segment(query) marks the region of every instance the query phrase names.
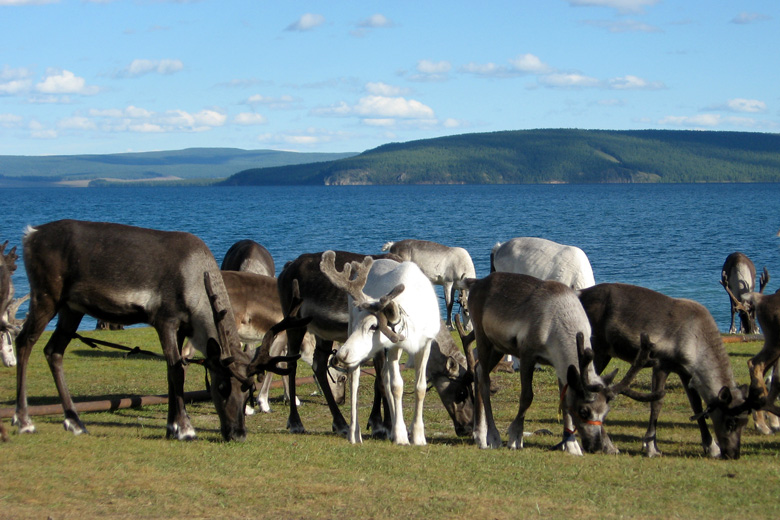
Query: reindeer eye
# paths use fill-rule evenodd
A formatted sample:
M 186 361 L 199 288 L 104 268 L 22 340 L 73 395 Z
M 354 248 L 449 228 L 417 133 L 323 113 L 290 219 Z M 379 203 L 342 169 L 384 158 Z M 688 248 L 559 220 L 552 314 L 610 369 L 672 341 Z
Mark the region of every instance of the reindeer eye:
M 459 390 L 458 390 L 455 397 L 456 401 L 460 402 L 465 401 L 468 397 L 468 393 L 465 389 L 461 389 Z
M 589 420 L 591 415 L 591 413 L 589 409 L 583 407 L 579 409 L 578 414 L 582 420 Z
M 224 382 L 220 382 L 217 386 L 217 389 L 223 399 L 227 399 L 230 395 L 231 391 L 230 385 Z

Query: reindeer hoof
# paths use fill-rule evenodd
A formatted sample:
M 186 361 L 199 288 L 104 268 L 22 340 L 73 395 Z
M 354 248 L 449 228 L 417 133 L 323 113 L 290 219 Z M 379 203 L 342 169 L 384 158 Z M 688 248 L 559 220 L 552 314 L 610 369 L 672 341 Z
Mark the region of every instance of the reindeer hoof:
M 68 418 L 63 421 L 63 426 L 65 430 L 70 432 L 76 435 L 80 435 L 83 433 L 88 433 L 86 427 L 79 421 Z

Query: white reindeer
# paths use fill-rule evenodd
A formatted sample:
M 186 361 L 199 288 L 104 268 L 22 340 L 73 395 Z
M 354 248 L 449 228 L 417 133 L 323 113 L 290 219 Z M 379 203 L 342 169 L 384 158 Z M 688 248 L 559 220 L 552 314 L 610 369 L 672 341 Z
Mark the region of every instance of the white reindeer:
M 351 373 L 351 422 L 347 439 L 352 443 L 362 443 L 357 413 L 357 397 L 360 363 L 386 348 L 386 361 L 382 370 L 382 378 L 390 407 L 392 427 L 391 438 L 397 444 L 408 445 L 409 439 L 402 411 L 403 380 L 400 372 L 399 359 L 404 351 L 415 358 L 415 409 L 412 430 L 412 444 L 426 445 L 422 412 L 426 389 L 426 368 L 432 342 L 441 328 L 437 299 L 432 286 L 418 266 L 414 263 L 380 259 L 375 261 L 368 256 L 362 263 L 345 264 L 343 272 L 336 271 L 334 251 L 328 251 L 322 254 L 321 269 L 334 285 L 348 293 L 351 301 L 349 319 L 349 337 L 331 359 L 331 363 Z
M 455 292 L 460 290 L 461 319 L 466 327 L 470 328 L 468 313 L 466 306 L 468 292 L 464 284 L 465 278 L 476 278 L 474 265 L 471 256 L 464 248 L 447 246 L 434 242 L 422 240 L 407 239 L 396 242 L 387 242 L 382 246 L 382 250 L 399 256 L 402 260 L 414 262 L 434 285 L 442 285 L 447 313 L 445 320 L 446 324 L 451 330 L 452 326 L 452 309 L 455 299 Z
M 530 275 L 543 280 L 555 280 L 576 290 L 582 289 L 596 285 L 591 265 L 587 256 L 582 250 L 574 246 L 563 245 L 549 240 L 535 237 L 518 237 L 503 243 L 497 243 L 493 248 L 491 254 L 491 272 L 496 271 Z

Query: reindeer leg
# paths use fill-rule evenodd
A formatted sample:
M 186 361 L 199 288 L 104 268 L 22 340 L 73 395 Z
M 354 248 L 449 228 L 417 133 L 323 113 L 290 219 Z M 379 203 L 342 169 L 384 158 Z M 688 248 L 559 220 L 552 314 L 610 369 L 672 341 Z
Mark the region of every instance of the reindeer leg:
M 700 430 L 702 441 L 702 445 L 706 454 L 712 458 L 716 458 L 720 457 L 721 451 L 718 445 L 714 440 L 709 430 L 705 417 L 700 417 L 697 421 Z M 689 385 L 691 376 L 680 376 L 680 377 L 694 415 L 700 414 L 703 411 L 702 400 L 698 392 Z
M 313 363 L 312 368 L 323 395 L 325 398 L 332 416 L 332 431 L 340 435 L 345 436 L 348 434 L 349 426 L 343 416 L 336 402 L 327 379 L 328 377 L 328 360 L 333 348 L 333 341 L 320 340 L 318 337 L 313 357 Z M 290 374 L 290 384 L 291 390 L 294 386 L 292 378 L 294 374 Z M 291 409 L 293 407 L 292 402 L 294 398 L 291 391 Z
M 475 375 L 475 384 L 479 390 L 475 392 L 475 419 L 474 438 L 480 448 L 500 448 L 502 444 L 500 434 L 495 425 L 490 398 L 491 392 L 490 373 L 500 361 L 503 356 L 500 352 L 494 351 L 491 346 L 487 345 L 488 340 L 478 337 L 477 341 L 478 347 L 479 361 Z
M 372 408 L 366 429 L 372 431 L 372 437 L 380 439 L 387 439 L 390 435 L 392 425 L 389 401 L 386 395 L 383 380 L 383 375 L 384 367 L 386 363 L 384 350 L 382 350 L 374 356 L 374 368 L 375 372 L 374 387 L 374 399 Z
M 157 328 L 158 335 L 167 364 L 168 392 L 169 396 L 166 438 L 175 438 L 179 440 L 193 440 L 197 437 L 186 411 L 184 401 L 184 391 L 185 369 L 180 352 L 183 341 L 183 337 L 177 332 L 178 326 L 171 323 L 167 323 Z
M 778 372 L 780 369 L 777 360 L 774 365 L 767 402 L 769 405 L 774 406 L 774 404 L 780 394 L 780 375 Z M 776 413 L 768 412 L 767 419 L 772 432 L 780 431 L 780 419 Z
M 643 451 L 646 456 L 651 458 L 663 455 L 658 448 L 656 436 L 658 417 L 662 408 L 663 398 L 651 402 L 650 409 L 650 417 L 647 430 L 643 439 Z M 656 392 L 665 388 L 666 381 L 668 377 L 668 372 L 653 367 L 651 392 Z
M 386 354 L 387 357 L 386 368 L 383 375 L 387 374 L 387 380 L 385 383 L 385 387 L 392 399 L 390 404 L 391 408 L 392 425 L 392 439 L 395 444 L 402 445 L 408 445 L 409 441 L 408 434 L 403 416 L 403 380 L 400 371 L 400 359 L 402 351 L 399 347 L 391 347 Z
M 49 299 L 35 297 L 31 303 L 28 317 L 25 322 L 21 331 L 16 339 L 17 357 L 17 392 L 16 411 L 12 421 L 12 425 L 17 425 L 19 434 L 34 433 L 36 429 L 28 414 L 27 383 L 27 367 L 32 349 L 48 323 L 55 316 L 54 305 Z
M 43 350 L 46 358 L 61 400 L 65 418 L 63 425 L 66 430 L 78 435 L 82 433 L 88 433 L 86 428 L 80 419 L 65 381 L 62 359 L 64 352 L 67 347 L 83 316 L 83 313 L 77 313 L 64 306 L 60 311 L 56 328 Z
M 452 310 L 455 298 L 455 294 L 456 290 L 452 281 L 443 283 L 443 291 L 445 299 L 446 314 L 446 326 L 451 330 L 453 329 L 452 318 Z
M 518 413 L 508 429 L 508 442 L 507 447 L 511 449 L 522 449 L 524 440 L 524 419 L 526 411 L 530 406 L 534 397 L 532 380 L 535 367 L 534 361 L 530 359 L 522 359 L 520 362 L 520 367 L 521 389 Z
M 426 368 L 427 368 L 432 340 L 428 340 L 426 346 L 415 355 L 416 377 L 414 418 L 412 428 L 412 444 L 419 446 L 426 445 L 423 417 L 423 406 L 427 388 Z
M 360 373 L 360 366 L 358 366 L 350 372 L 350 392 L 351 414 L 351 422 L 349 426 L 348 439 L 351 444 L 362 444 L 362 438 L 359 425 L 358 412 L 358 396 Z
M 296 381 L 297 362 L 293 362 L 289 376 L 289 412 L 287 424 L 287 429 L 292 433 L 307 433 L 302 423 L 296 404 L 297 400 L 295 379 Z M 293 356 L 300 354 L 301 346 L 305 330 L 290 329 L 286 331 L 288 340 L 287 349 L 288 355 Z M 315 361 L 312 366 L 316 376 L 317 367 L 316 356 L 318 348 L 314 350 Z M 321 340 L 317 339 L 317 346 L 319 346 Z
M 767 402 L 768 392 L 765 381 L 765 377 L 767 369 L 773 366 L 778 360 L 778 356 L 777 349 L 765 343 L 760 352 L 747 362 L 751 380 L 749 392 L 749 399 L 756 402 L 762 406 Z

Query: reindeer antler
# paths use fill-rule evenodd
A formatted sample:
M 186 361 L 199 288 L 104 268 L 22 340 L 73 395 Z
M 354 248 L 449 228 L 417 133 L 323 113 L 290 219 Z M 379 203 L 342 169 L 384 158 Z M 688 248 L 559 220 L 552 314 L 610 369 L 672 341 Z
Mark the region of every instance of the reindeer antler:
M 765 266 L 763 269 L 762 275 L 761 273 L 759 284 L 760 282 L 760 289 L 759 291 L 762 295 L 764 290 L 770 279 L 770 276 L 767 268 Z
M 634 391 L 629 389 L 630 384 L 642 368 L 646 366 L 651 357 L 652 350 L 656 347 L 650 341 L 648 333 L 640 333 L 640 349 L 633 363 L 620 382 L 610 386 L 606 389 L 609 400 L 620 394 L 625 395 L 635 400 L 643 402 L 654 401 L 660 399 L 665 395 L 665 391 L 658 391 L 647 394 Z
M 361 291 L 365 285 L 369 271 L 373 263 L 373 258 L 366 256 L 361 263 L 354 262 L 344 264 L 344 270 L 340 272 L 336 269 L 335 264 L 336 253 L 333 251 L 327 251 L 322 254 L 322 259 L 320 265 L 321 270 L 336 287 L 346 292 L 353 297 L 356 305 L 362 304 L 370 299 Z
M 475 368 L 476 362 L 474 358 L 473 351 L 470 346 L 475 340 L 475 333 L 473 330 L 467 334 L 464 329 L 460 317 L 460 315 L 456 314 L 454 319 L 457 331 L 461 339 L 462 345 L 467 361 L 467 368 L 472 375 L 475 374 Z
M 749 312 L 748 308 L 734 295 L 729 286 L 728 281 L 728 276 L 725 270 L 723 270 L 720 283 L 725 289 L 730 297 L 733 304 L 736 309 L 741 311 L 747 313 Z M 768 281 L 768 273 L 764 267 L 764 271 L 767 277 L 767 283 Z M 761 279 L 765 279 L 763 273 Z M 763 284 L 761 289 L 763 292 Z

